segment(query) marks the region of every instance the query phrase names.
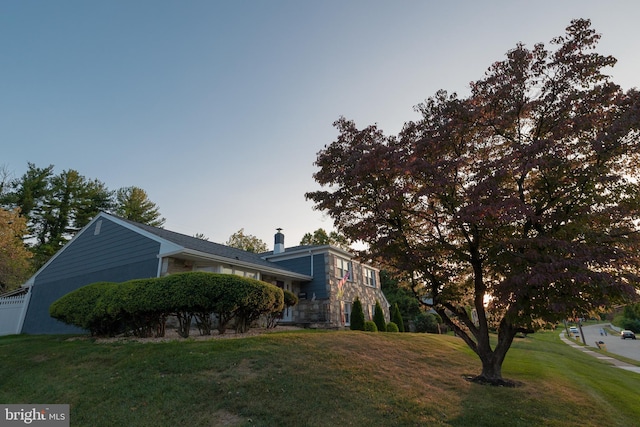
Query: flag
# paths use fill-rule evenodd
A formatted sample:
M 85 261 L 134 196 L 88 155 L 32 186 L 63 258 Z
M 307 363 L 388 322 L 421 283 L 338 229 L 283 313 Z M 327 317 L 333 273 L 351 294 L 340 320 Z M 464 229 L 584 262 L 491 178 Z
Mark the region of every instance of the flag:
M 344 291 L 344 286 L 349 276 L 349 271 L 347 271 L 344 276 L 338 283 L 338 290 L 337 295 L 338 299 L 341 299 L 343 297 Z

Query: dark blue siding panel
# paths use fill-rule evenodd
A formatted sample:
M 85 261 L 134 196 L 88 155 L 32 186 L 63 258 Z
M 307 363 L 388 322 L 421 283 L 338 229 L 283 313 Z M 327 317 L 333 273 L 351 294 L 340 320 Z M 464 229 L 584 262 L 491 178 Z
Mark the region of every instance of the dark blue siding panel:
M 78 329 L 64 324 L 50 317 L 48 310 L 51 303 L 62 296 L 80 287 L 99 281 L 121 282 L 136 278 L 157 277 L 159 243 L 103 218 L 99 234 L 94 235 L 94 226 L 86 230 L 72 242 L 48 265 L 36 276 L 22 331 L 24 333 L 38 334 L 43 333 L 77 333 Z
M 301 292 L 305 292 L 310 299 L 315 292 L 316 298 L 328 298 L 326 282 L 325 261 L 325 254 L 315 254 L 313 260 L 313 272 L 311 272 L 311 264 L 309 255 L 298 258 L 274 262 L 288 269 L 299 273 L 313 276 L 313 280 L 301 285 Z

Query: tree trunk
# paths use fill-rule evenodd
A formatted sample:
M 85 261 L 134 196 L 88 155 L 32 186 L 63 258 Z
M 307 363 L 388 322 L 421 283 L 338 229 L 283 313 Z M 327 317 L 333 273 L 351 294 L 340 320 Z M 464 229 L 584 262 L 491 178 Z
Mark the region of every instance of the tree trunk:
M 492 353 L 488 355 L 480 355 L 481 360 L 482 364 L 482 373 L 479 375 L 473 378 L 473 382 L 485 383 L 493 385 L 502 385 L 504 381 L 502 377 L 502 362 L 496 357 L 494 352 L 490 352 Z
M 479 345 L 477 353 L 482 363 L 482 373 L 471 380 L 474 382 L 499 386 L 516 387 L 516 382 L 503 379 L 502 374 L 502 364 L 515 336 L 516 330 L 512 327 L 510 323 L 503 319 L 498 334 L 498 342 L 494 350 Z

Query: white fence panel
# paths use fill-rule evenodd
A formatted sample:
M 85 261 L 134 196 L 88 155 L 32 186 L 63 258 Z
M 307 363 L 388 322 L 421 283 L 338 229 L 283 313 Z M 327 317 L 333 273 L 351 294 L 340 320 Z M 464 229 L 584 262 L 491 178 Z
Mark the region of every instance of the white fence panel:
M 23 294 L 9 297 L 0 298 L 0 336 L 14 334 L 18 334 L 21 324 L 21 318 L 28 302 L 28 294 Z

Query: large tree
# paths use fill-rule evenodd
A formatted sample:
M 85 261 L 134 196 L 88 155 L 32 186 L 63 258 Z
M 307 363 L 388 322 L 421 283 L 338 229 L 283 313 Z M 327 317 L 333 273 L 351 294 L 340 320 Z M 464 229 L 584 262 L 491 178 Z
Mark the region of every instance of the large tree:
M 10 290 L 19 286 L 29 277 L 31 270 L 31 265 L 29 261 L 33 254 L 26 247 L 22 239 L 27 232 L 27 226 L 26 221 L 19 213 L 18 209 L 10 211 L 0 208 L 0 293 Z
M 503 385 L 502 364 L 517 332 L 536 329 L 542 321 L 556 321 L 567 316 L 583 316 L 603 309 L 610 304 L 636 298 L 639 280 L 640 146 L 640 96 L 636 90 L 624 91 L 603 73 L 617 61 L 594 51 L 600 36 L 591 27 L 589 20 L 573 20 L 563 36 L 552 39 L 550 49 L 540 42 L 531 49 L 520 43 L 486 71 L 484 78 L 470 84 L 470 93 L 466 98 L 440 91 L 417 108 L 422 117 L 416 122 L 408 122 L 397 136 L 387 136 L 374 125 L 361 129 L 343 117 L 336 122 L 339 138 L 317 154 L 315 180 L 327 188 L 306 194 L 318 209 L 327 211 L 342 234 L 369 243 L 368 256 L 386 264 L 411 285 L 422 301 L 429 301 L 442 318 L 482 360 L 482 371 L 475 380 Z M 492 346 L 489 333 L 495 329 L 498 337 Z
M 127 219 L 157 227 L 161 227 L 166 220 L 160 214 L 158 206 L 149 199 L 147 193 L 139 187 L 132 186 L 120 188 L 116 192 L 114 212 L 118 215 Z

